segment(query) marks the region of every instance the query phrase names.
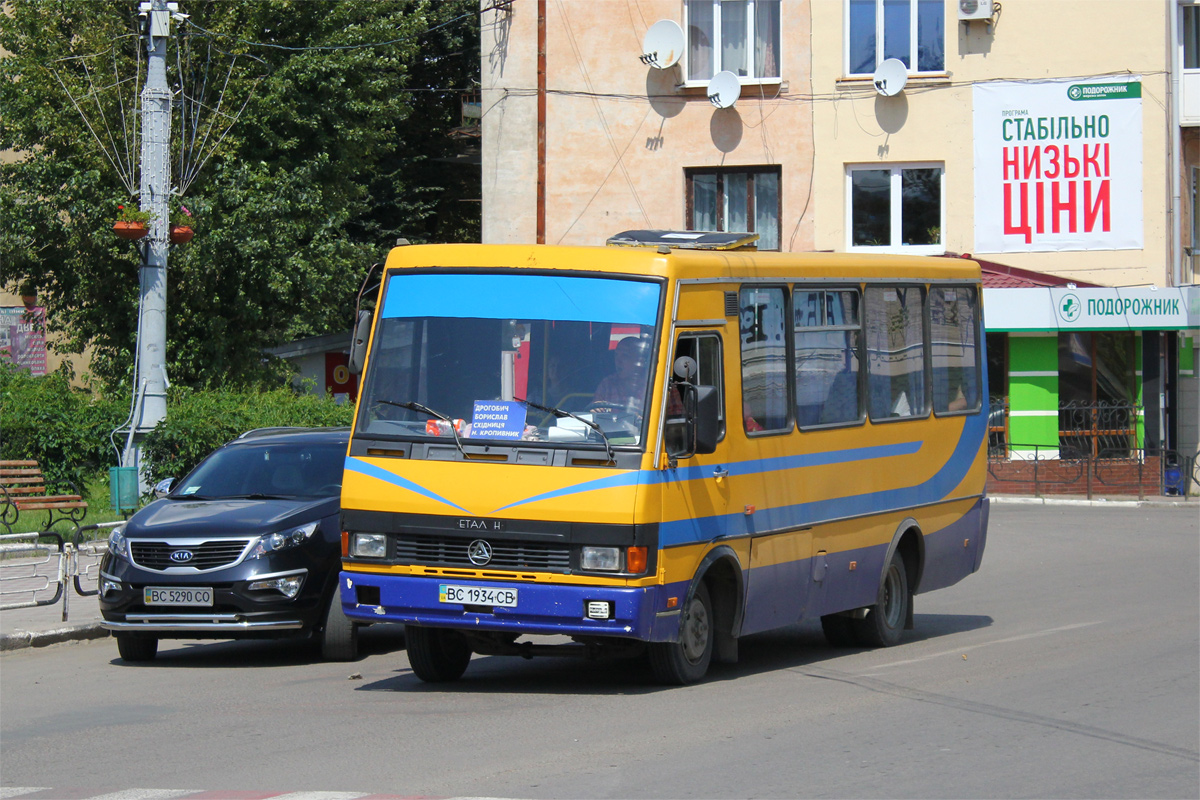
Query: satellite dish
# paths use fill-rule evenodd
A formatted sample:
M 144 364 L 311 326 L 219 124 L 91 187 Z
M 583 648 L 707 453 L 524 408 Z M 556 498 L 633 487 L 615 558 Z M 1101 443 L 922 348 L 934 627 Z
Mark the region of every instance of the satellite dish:
M 741 85 L 738 75 L 730 71 L 722 71 L 713 77 L 708 86 L 707 95 L 710 101 L 718 108 L 731 108 L 740 97 Z
M 660 70 L 667 69 L 676 64 L 681 57 L 685 46 L 685 38 L 682 28 L 674 20 L 664 19 L 655 23 L 648 31 L 643 41 L 643 52 L 640 59 L 643 63 Z
M 890 58 L 883 61 L 876 70 L 873 77 L 873 83 L 877 93 L 883 96 L 893 96 L 898 94 L 904 89 L 907 79 L 907 67 L 900 59 Z

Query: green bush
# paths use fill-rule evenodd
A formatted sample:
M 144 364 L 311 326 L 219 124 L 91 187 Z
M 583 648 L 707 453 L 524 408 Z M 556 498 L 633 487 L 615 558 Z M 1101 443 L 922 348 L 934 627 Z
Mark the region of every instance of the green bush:
M 167 477 L 181 478 L 213 450 L 250 429 L 280 426 L 322 427 L 329 426 L 349 426 L 353 415 L 353 405 L 337 405 L 330 397 L 296 393 L 288 388 L 265 392 L 251 391 L 200 391 L 171 387 L 168 400 L 168 417 L 147 436 L 143 446 L 143 466 L 152 484 Z
M 35 378 L 25 370 L 0 362 L 0 460 L 37 460 L 52 490 L 64 490 L 68 482 L 82 492 L 89 478 L 118 460 L 109 435 L 128 416 L 128 398 L 106 398 L 90 390 L 71 386 L 69 368 L 65 365 L 53 374 Z

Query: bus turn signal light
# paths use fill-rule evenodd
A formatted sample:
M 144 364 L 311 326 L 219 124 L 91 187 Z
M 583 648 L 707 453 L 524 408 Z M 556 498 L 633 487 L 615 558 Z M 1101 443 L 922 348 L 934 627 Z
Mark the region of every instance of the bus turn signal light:
M 629 573 L 641 573 L 645 571 L 647 566 L 647 548 L 644 546 L 635 546 L 627 548 L 626 563 L 626 568 Z

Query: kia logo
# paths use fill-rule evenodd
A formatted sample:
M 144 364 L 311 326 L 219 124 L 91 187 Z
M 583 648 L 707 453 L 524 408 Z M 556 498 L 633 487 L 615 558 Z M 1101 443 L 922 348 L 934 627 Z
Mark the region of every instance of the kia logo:
M 478 566 L 484 566 L 491 562 L 493 554 L 492 547 L 486 540 L 478 539 L 471 542 L 468 548 L 468 557 L 471 562 Z
M 194 558 L 194 552 L 187 550 L 178 550 L 171 553 L 169 557 L 172 562 L 179 563 L 186 563 L 190 561 Z

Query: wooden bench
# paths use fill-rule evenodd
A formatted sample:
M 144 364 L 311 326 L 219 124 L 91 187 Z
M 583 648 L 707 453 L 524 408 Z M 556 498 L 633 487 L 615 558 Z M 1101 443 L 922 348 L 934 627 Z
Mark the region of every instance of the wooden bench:
M 0 508 L 0 521 L 7 526 L 14 524 L 23 511 L 46 511 L 48 515 L 46 530 L 53 526 L 56 518 L 69 520 L 77 525 L 84 517 L 88 505 L 79 494 L 52 494 L 48 491 L 45 478 L 37 461 L 31 460 L 0 461 L 0 490 L 2 497 Z M 78 491 L 72 486 L 72 491 Z

